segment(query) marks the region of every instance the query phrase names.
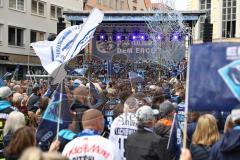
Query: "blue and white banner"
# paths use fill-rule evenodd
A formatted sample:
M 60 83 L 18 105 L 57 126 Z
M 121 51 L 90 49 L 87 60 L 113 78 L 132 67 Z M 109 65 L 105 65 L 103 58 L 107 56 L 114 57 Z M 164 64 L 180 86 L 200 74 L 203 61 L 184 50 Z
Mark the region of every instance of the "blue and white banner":
M 38 57 L 39 57 L 44 68 L 55 80 L 54 82 L 58 83 L 66 76 L 66 72 L 64 68 L 65 63 L 66 63 L 72 59 L 82 50 L 83 50 L 92 38 L 97 26 L 102 22 L 104 15 L 101 11 L 95 8 L 95 10 L 94 8 L 86 21 L 85 21 L 83 25 L 78 25 L 69 27 L 64 30 L 58 35 L 54 41 L 45 41 L 33 43 L 31 45 L 35 51 Z
M 179 159 L 181 153 L 181 149 L 183 145 L 183 143 L 182 138 L 183 140 L 182 131 L 176 114 L 175 112 L 174 117 L 170 133 L 170 136 L 168 141 L 167 150 L 172 153 L 176 156 L 175 159 Z
M 194 45 L 190 47 L 189 72 L 189 95 L 188 102 L 190 110 L 196 110 L 205 111 L 209 110 L 228 111 L 235 107 L 239 105 L 240 97 L 240 43 L 208 43 L 204 44 Z
M 60 130 L 68 128 L 68 126 L 72 121 L 72 116 L 70 112 L 69 105 L 70 105 L 68 101 L 66 93 L 64 87 L 63 88 L 63 92 L 62 94 L 60 90 L 61 86 L 60 84 L 57 89 L 54 92 L 45 112 L 39 125 L 37 129 L 36 138 L 39 146 L 42 150 L 47 151 L 51 143 L 54 139 L 56 137 L 57 131 L 58 119 L 60 119 Z M 61 112 L 59 117 L 59 115 L 59 107 L 61 107 Z M 60 96 L 62 96 L 62 101 L 60 101 Z

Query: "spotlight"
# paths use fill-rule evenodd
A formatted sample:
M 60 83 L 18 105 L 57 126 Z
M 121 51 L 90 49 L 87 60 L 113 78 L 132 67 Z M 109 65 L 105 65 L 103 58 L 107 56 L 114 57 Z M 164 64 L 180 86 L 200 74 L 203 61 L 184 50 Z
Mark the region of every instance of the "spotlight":
M 135 40 L 136 38 L 135 34 L 134 36 L 133 34 L 132 39 Z
M 181 41 L 182 37 L 180 33 L 173 33 L 172 35 L 171 33 L 170 40 L 175 41 Z
M 121 40 L 121 36 L 119 35 L 118 34 L 116 39 L 118 40 Z
M 156 40 L 159 41 L 163 41 L 164 39 L 164 35 L 162 34 L 157 34 L 156 36 Z

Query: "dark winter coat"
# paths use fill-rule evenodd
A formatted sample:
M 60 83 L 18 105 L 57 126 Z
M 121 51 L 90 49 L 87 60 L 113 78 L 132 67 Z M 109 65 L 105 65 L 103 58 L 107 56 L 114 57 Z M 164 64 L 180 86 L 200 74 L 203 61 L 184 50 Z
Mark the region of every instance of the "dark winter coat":
M 240 160 L 240 126 L 236 126 L 238 127 L 235 127 L 231 130 L 224 134 L 222 138 L 214 145 L 210 154 L 210 160 Z
M 166 149 L 162 138 L 156 134 L 150 131 L 143 129 L 138 129 L 137 132 L 134 133 L 128 136 L 126 143 L 125 152 L 126 150 L 126 159 L 129 160 L 170 160 L 170 157 L 166 151 Z
M 192 154 L 192 160 L 209 160 L 209 156 L 211 151 L 211 146 L 200 145 L 192 144 L 190 146 L 191 156 Z

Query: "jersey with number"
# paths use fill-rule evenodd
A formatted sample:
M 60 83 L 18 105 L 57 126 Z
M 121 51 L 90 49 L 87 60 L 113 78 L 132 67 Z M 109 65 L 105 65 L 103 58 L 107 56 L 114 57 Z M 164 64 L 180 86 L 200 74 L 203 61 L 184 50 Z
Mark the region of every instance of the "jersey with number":
M 116 158 L 116 160 L 125 160 L 125 147 L 127 136 L 133 133 L 137 130 L 137 120 L 135 114 L 136 113 L 123 113 L 115 119 L 114 120 L 111 126 L 110 134 L 109 139 L 110 140 L 113 142 L 115 149 L 114 148 L 115 154 L 115 155 L 119 155 Z
M 114 160 L 114 155 L 113 146 L 112 142 L 107 139 L 102 137 L 98 135 L 92 135 L 90 136 L 86 136 L 78 137 L 73 140 L 66 145 L 62 153 L 65 156 L 69 158 L 69 160 L 83 160 L 87 159 L 92 160 Z
M 105 122 L 104 127 L 105 129 L 103 130 L 109 132 L 111 127 L 111 125 L 115 117 L 114 116 L 114 110 L 116 107 L 120 102 L 118 99 L 112 99 L 108 101 L 107 101 L 102 111 L 104 116 Z

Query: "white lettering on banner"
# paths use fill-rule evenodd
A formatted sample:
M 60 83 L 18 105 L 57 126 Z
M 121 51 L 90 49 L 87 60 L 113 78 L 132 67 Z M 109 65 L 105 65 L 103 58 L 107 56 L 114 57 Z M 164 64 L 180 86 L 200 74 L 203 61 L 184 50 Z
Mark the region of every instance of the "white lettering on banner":
M 229 60 L 235 60 L 240 59 L 240 47 L 234 46 L 232 47 L 227 47 L 226 54 L 226 59 Z
M 66 154 L 67 157 L 70 157 L 71 155 L 82 154 L 80 153 L 88 154 L 86 153 L 98 154 L 102 156 L 106 159 L 109 158 L 110 154 L 110 153 L 102 148 L 98 145 L 94 144 L 92 145 L 84 144 L 80 146 L 77 146 L 73 148 L 67 153 Z
M 2 113 L 0 113 L 0 119 L 7 119 L 8 118 L 8 114 Z
M 117 49 L 117 53 L 133 53 L 133 48 L 124 49 L 118 48 Z

